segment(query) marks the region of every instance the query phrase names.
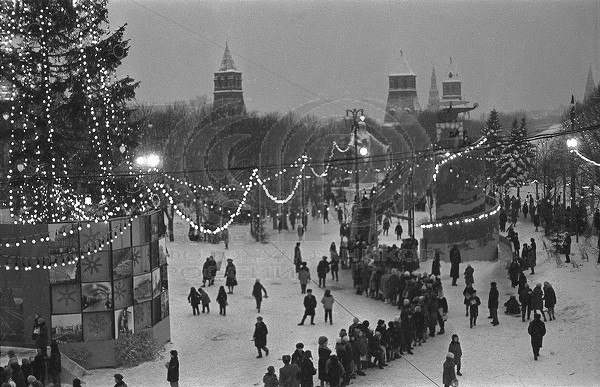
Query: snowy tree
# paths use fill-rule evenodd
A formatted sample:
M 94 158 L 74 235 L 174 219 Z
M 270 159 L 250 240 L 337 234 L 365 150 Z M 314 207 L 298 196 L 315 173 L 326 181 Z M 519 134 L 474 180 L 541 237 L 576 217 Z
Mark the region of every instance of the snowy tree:
M 494 108 L 490 113 L 487 121 L 481 131 L 481 134 L 487 138 L 484 157 L 485 163 L 485 175 L 494 178 L 498 175 L 499 163 L 501 159 L 503 145 L 501 141 L 502 129 L 502 123 L 500 122 L 498 113 Z M 497 182 L 493 181 L 494 185 Z
M 498 167 L 497 176 L 497 184 L 501 186 L 510 187 L 518 187 L 522 186 L 528 182 L 530 172 L 534 155 L 534 148 L 527 140 L 527 125 L 525 117 L 519 122 L 516 117 L 513 121 L 509 137 L 502 150 Z

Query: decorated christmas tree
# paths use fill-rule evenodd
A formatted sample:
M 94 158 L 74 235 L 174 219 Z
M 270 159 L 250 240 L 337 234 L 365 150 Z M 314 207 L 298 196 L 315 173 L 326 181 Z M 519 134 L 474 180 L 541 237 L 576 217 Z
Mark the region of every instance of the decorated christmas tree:
M 490 113 L 488 118 L 484 126 L 481 131 L 481 134 L 487 138 L 484 156 L 485 164 L 485 175 L 494 178 L 498 173 L 498 168 L 502 153 L 502 142 L 501 144 L 502 125 L 499 119 L 498 113 L 494 108 Z
M 510 187 L 520 187 L 527 183 L 532 165 L 532 161 L 534 154 L 533 145 L 527 141 L 527 128 L 526 119 L 522 118 L 520 124 L 516 117 L 512 124 L 509 137 L 503 148 L 498 167 L 497 183 L 501 186 Z
M 109 33 L 107 0 L 16 0 L 0 2 L 0 79 L 10 86 L 10 163 L 8 172 L 10 205 L 15 221 L 30 223 L 56 221 L 89 217 L 107 217 L 124 213 L 139 204 L 139 191 L 137 204 L 132 196 L 133 178 L 122 178 L 127 169 L 122 165 L 130 151 L 137 143 L 137 130 L 129 125 L 126 102 L 133 97 L 137 84 L 130 78 L 116 79 L 114 72 L 128 52 L 128 42 L 123 39 L 124 26 Z

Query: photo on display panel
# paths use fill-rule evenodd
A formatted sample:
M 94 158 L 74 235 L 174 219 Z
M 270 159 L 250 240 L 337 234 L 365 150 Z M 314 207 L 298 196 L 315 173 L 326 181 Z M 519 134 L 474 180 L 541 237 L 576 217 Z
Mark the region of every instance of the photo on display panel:
M 162 266 L 167 264 L 167 259 L 169 255 L 168 248 L 167 250 L 166 238 L 163 237 L 159 239 L 158 249 L 159 259 L 159 265 Z
M 83 255 L 89 251 L 93 252 L 95 248 L 101 251 L 110 250 L 110 245 L 109 241 L 110 239 L 109 224 L 101 222 L 97 223 L 85 223 L 83 222 L 79 225 L 83 228 L 80 232 L 80 250 Z
M 161 279 L 161 272 L 159 267 L 152 272 L 152 292 L 154 297 L 155 297 L 161 293 L 161 284 L 162 286 Z
M 80 284 L 78 283 L 68 283 L 64 284 L 56 284 L 51 286 L 52 304 L 52 314 L 72 314 L 81 312 L 81 302 L 82 300 Z
M 133 270 L 133 275 L 138 275 L 144 273 L 148 273 L 151 271 L 150 256 L 150 245 L 146 244 L 138 247 L 134 247 L 132 252 Z
M 53 284 L 57 284 L 67 282 L 79 282 L 79 272 L 77 263 L 73 264 L 67 264 L 64 266 L 61 264 L 63 259 L 67 261 L 70 259 L 74 260 L 76 255 L 71 256 L 67 255 L 59 259 L 60 264 L 55 267 L 53 265 L 49 271 L 50 283 Z M 51 258 L 50 261 L 54 261 L 55 258 Z
M 158 240 L 160 235 L 159 233 L 161 228 L 159 222 L 159 212 L 155 212 L 150 216 L 151 226 L 151 239 L 153 242 Z
M 57 341 L 58 343 L 77 342 L 83 341 L 82 316 L 80 313 L 74 314 L 52 315 L 52 327 L 51 331 L 52 339 Z
M 152 327 L 151 321 L 152 323 L 151 308 L 151 300 L 143 303 L 134 305 L 134 327 L 135 332 L 139 332 L 144 329 Z
M 133 290 L 132 281 L 133 281 L 131 277 L 126 277 L 121 279 L 113 281 L 114 309 L 119 309 L 127 307 L 133 305 Z
M 31 297 L 27 297 L 24 289 L 27 285 L 23 278 L 25 272 L 21 270 L 17 272 L 13 270 L 12 275 L 8 276 L 4 274 L 0 275 L 0 305 L 1 309 L 0 318 L 0 342 L 20 342 L 31 339 L 25 336 L 24 321 L 25 321 L 24 306 L 27 302 L 32 302 Z
M 161 320 L 164 319 L 169 316 L 169 300 L 168 291 L 164 291 L 160 296 L 161 300 Z
M 113 338 L 113 319 L 114 314 L 111 310 L 110 312 L 103 312 L 87 313 L 83 314 L 83 323 L 84 341 L 92 341 L 109 340 Z
M 131 234 L 132 232 L 132 246 L 138 246 L 146 244 L 151 241 L 150 232 L 150 223 L 149 216 L 140 216 L 134 219 L 132 223 Z
M 168 266 L 165 265 L 160 267 L 161 275 L 161 290 L 164 291 L 168 289 Z
M 110 257 L 111 255 L 110 251 L 100 251 L 90 255 L 84 254 L 84 257 L 80 261 L 82 282 L 91 282 L 110 281 L 111 277 L 111 261 Z
M 97 283 L 82 283 L 82 308 L 83 312 L 94 312 L 112 310 L 112 301 L 111 282 L 99 282 Z
M 133 274 L 133 263 L 132 259 L 133 255 L 133 248 L 124 248 L 126 249 L 114 250 L 112 252 L 113 278 L 115 279 L 125 277 L 131 277 Z
M 69 261 L 75 261 L 75 258 L 79 256 L 79 236 L 78 223 L 57 223 L 55 224 L 48 224 L 48 236 L 51 240 L 48 242 L 48 253 L 50 257 L 50 262 L 56 261 L 58 266 L 50 268 L 50 281 L 52 284 L 57 283 L 75 281 L 79 280 L 78 264 L 68 264 Z
M 115 318 L 115 339 L 122 335 L 125 335 L 134 333 L 134 310 L 133 306 L 129 306 L 131 307 L 115 310 L 114 314 Z
M 137 304 L 150 300 L 152 297 L 152 280 L 151 275 L 152 274 L 148 273 L 133 277 L 133 285 L 134 303 Z
M 161 321 L 161 299 L 160 295 L 157 295 L 157 296 L 153 298 L 152 305 L 152 324 L 153 326 L 157 324 L 157 323 Z
M 126 248 L 131 247 L 131 227 L 128 225 L 129 221 L 128 219 L 120 219 L 111 221 L 111 231 L 113 236 L 112 247 L 113 250 L 117 250 Z M 114 236 L 116 232 L 116 238 Z
M 159 266 L 159 245 L 158 240 L 154 241 L 150 244 L 150 249 L 151 269 L 153 270 Z

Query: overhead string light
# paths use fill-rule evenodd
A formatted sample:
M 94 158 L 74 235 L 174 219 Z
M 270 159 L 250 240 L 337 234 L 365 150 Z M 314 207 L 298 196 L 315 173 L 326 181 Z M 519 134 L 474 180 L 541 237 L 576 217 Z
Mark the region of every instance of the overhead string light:
M 277 204 L 284 204 L 288 202 L 292 199 L 296 192 L 301 180 L 305 168 L 306 156 L 302 156 L 302 160 L 303 160 L 302 164 L 300 168 L 300 174 L 296 177 L 296 181 L 294 187 L 288 196 L 284 199 L 279 199 L 275 196 L 270 193 L 267 188 L 263 181 L 260 177 L 256 177 L 258 183 L 262 188 L 267 196 L 268 197 Z
M 437 181 L 437 175 L 439 172 L 439 168 L 445 164 L 472 151 L 472 150 L 476 149 L 480 147 L 487 141 L 487 137 L 483 137 L 475 143 L 469 146 L 458 152 L 454 153 L 447 152 L 443 155 L 446 157 L 435 165 L 435 171 L 433 175 L 433 181 Z

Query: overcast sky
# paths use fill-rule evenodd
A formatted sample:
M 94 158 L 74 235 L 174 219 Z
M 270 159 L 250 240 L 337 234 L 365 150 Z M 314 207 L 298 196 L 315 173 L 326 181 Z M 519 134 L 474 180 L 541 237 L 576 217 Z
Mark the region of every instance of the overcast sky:
M 112 29 L 127 22 L 126 38 L 130 39 L 131 51 L 119 71 L 119 76 L 129 75 L 142 83 L 137 93 L 137 101 L 160 104 L 207 95 L 212 98 L 214 73 L 218 69 L 227 40 L 237 68 L 243 72 L 243 87 L 247 108 L 261 112 L 287 111 L 317 98 L 356 99 L 370 98 L 384 101 L 387 97 L 387 76 L 399 67 L 400 49 L 416 76 L 421 107 L 426 108 L 431 74 L 431 62 L 435 62 L 439 89 L 448 69 L 448 57 L 452 57 L 463 86 L 463 99 L 480 104 L 478 116 L 494 107 L 502 111 L 550 108 L 569 103 L 571 94 L 582 99 L 589 62 L 593 64 L 596 84 L 600 79 L 600 63 L 598 28 L 600 0 L 528 1 L 249 1 L 109 0 L 109 16 Z

